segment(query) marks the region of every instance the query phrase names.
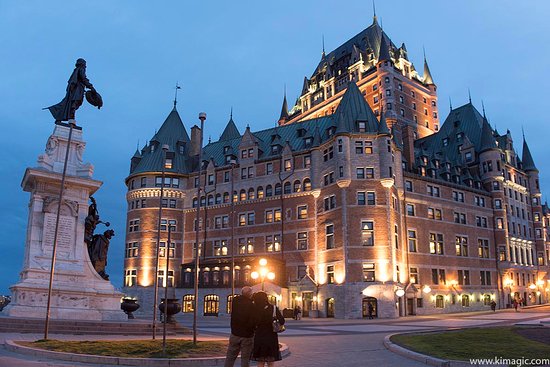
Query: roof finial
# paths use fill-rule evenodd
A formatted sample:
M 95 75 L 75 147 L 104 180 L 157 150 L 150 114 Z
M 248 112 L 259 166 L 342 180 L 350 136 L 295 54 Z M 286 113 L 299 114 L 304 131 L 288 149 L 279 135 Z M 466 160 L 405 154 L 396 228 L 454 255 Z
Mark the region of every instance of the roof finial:
M 483 100 L 481 100 L 482 108 L 483 116 L 485 120 L 486 118 L 486 114 Z
M 375 4 L 375 0 L 372 1 L 373 9 L 373 24 L 377 22 L 377 18 Z
M 174 105 L 174 109 L 176 107 L 177 103 L 177 97 L 178 89 L 182 89 L 181 88 L 178 84 L 178 82 L 176 82 L 175 91 Z
M 468 88 L 468 93 L 469 101 L 470 105 L 472 103 L 471 96 L 470 88 Z
M 426 56 L 425 47 L 423 44 L 423 52 L 424 62 L 426 62 Z
M 209 135 L 208 142 L 208 144 L 211 144 L 211 135 Z
M 525 140 L 524 127 L 522 123 L 522 128 L 521 126 L 522 131 L 522 135 L 524 142 Z
M 450 95 L 449 97 L 449 101 L 450 111 L 452 111 L 453 110 L 452 105 L 452 101 Z
M 286 98 L 286 83 L 284 83 L 284 98 Z
M 324 58 L 325 54 L 325 45 L 324 34 L 322 34 L 322 55 Z M 286 87 L 285 85 L 285 89 L 286 91 Z M 285 93 L 286 95 L 286 92 Z

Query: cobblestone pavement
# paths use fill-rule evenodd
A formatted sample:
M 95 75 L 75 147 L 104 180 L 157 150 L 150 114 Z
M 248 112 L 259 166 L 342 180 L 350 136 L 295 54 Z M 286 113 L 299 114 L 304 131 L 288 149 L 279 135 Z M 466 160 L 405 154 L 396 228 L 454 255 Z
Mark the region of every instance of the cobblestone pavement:
M 280 341 L 289 345 L 291 354 L 282 361 L 276 363 L 276 367 L 306 367 L 333 366 L 344 367 L 375 366 L 379 367 L 392 366 L 425 366 L 424 364 L 401 357 L 385 349 L 382 342 L 386 335 L 403 332 L 471 327 L 490 325 L 507 325 L 517 323 L 538 323 L 542 319 L 548 319 L 550 315 L 550 306 L 523 309 L 520 313 L 504 310 L 495 313 L 489 312 L 480 312 L 445 315 L 406 317 L 393 320 L 351 320 L 317 319 L 287 320 L 287 331 L 280 336 Z M 35 367 L 42 366 L 57 367 L 80 366 L 99 366 L 88 364 L 55 361 L 14 354 L 2 348 L 0 352 L 0 367 Z M 199 318 L 199 340 L 227 338 L 229 331 L 229 318 Z M 143 339 L 143 336 L 123 336 L 55 335 L 51 338 L 58 339 L 88 340 L 95 339 Z M 0 343 L 4 344 L 4 340 L 35 340 L 41 338 L 40 334 L 0 334 Z M 184 325 L 190 325 L 191 318 L 188 314 L 181 318 Z

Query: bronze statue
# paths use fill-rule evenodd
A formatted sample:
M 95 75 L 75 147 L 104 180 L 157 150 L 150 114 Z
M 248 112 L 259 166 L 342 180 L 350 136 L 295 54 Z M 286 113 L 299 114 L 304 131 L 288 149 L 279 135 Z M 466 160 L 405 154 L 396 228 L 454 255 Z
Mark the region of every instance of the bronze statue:
M 85 220 L 85 229 L 84 240 L 88 246 L 89 253 L 90 253 L 90 249 L 92 245 L 92 241 L 95 228 L 100 223 L 99 216 L 95 199 L 90 195 L 90 199 L 93 203 L 89 206 L 88 215 Z
M 86 88 L 90 89 L 90 97 L 86 99 L 94 101 L 96 107 L 100 108 L 102 104 L 101 96 L 96 92 L 94 87 L 89 81 L 86 75 L 86 61 L 80 57 L 76 62 L 75 68 L 68 81 L 68 85 L 66 90 L 66 94 L 62 101 L 57 104 L 47 108 L 51 113 L 57 122 L 63 121 L 74 120 L 76 110 L 82 105 Z
M 109 280 L 109 275 L 105 273 L 105 269 L 107 264 L 107 256 L 110 240 L 114 235 L 114 230 L 111 229 L 106 231 L 101 235 L 93 235 L 93 241 L 90 259 L 97 273 L 105 280 Z

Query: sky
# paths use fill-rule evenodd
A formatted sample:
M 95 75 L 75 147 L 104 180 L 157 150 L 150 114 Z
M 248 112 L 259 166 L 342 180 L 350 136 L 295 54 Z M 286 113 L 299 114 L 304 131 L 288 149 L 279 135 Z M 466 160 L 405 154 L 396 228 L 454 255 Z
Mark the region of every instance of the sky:
M 122 286 L 126 207 L 124 178 L 128 175 L 130 160 L 138 143 L 142 146 L 158 129 L 172 108 L 175 84 L 179 82 L 178 110 L 187 129 L 199 123 L 198 112 L 207 112 L 205 137 L 218 138 L 229 118 L 230 109 L 241 133 L 248 123 L 253 131 L 275 126 L 280 112 L 285 83 L 289 101 L 294 101 L 300 93 L 304 75 L 310 76 L 321 57 L 323 35 L 327 53 L 372 24 L 373 8 L 369 1 L 282 0 L 274 1 L 134 1 L 16 1 L 0 0 L 0 125 L 3 131 L 0 177 L 0 229 L 4 239 L 0 244 L 0 294 L 9 294 L 9 287 L 17 282 L 22 267 L 30 194 L 22 191 L 20 184 L 26 168 L 35 166 L 53 129 L 53 118 L 42 108 L 61 101 L 76 59 L 81 57 L 87 60 L 87 75 L 103 98 L 104 106 L 100 111 L 85 103 L 76 113 L 87 144 L 83 159 L 95 165 L 94 178 L 104 182 L 96 197 L 102 220 L 110 221 L 116 234 L 111 243 L 107 270 L 115 287 Z M 550 75 L 547 71 L 550 58 L 550 1 L 478 0 L 446 1 L 438 0 L 377 0 L 376 13 L 384 29 L 396 45 L 406 42 L 409 58 L 422 71 L 422 52 L 424 48 L 438 92 L 441 123 L 447 115 L 450 98 L 454 108 L 468 103 L 468 88 L 479 111 L 483 100 L 490 123 L 501 132 L 511 129 L 517 150 L 521 152 L 521 132 L 523 128 L 536 164 L 540 171 L 543 192 L 550 191 L 550 162 L 546 160 L 550 127 L 547 106 L 550 96 Z

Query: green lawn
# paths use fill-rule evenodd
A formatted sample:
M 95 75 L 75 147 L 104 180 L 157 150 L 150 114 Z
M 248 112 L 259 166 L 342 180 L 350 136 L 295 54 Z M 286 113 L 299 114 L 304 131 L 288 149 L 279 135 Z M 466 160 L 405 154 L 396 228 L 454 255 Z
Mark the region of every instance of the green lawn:
M 116 341 L 78 341 L 41 340 L 33 342 L 18 342 L 18 344 L 30 347 L 62 352 L 106 356 L 144 358 L 162 358 L 162 340 L 138 340 Z M 167 341 L 167 358 L 213 357 L 225 356 L 227 344 L 227 342 L 211 341 L 198 342 L 196 346 L 191 341 L 171 339 Z
M 530 358 L 550 358 L 550 345 L 525 338 L 517 333 L 524 331 L 531 333 L 543 332 L 543 330 L 534 329 L 530 330 L 514 327 L 496 327 L 494 328 L 479 328 L 437 333 L 396 335 L 390 338 L 392 342 L 414 351 L 447 360 L 468 360 L 472 358 L 500 358 L 517 359 L 521 357 Z

